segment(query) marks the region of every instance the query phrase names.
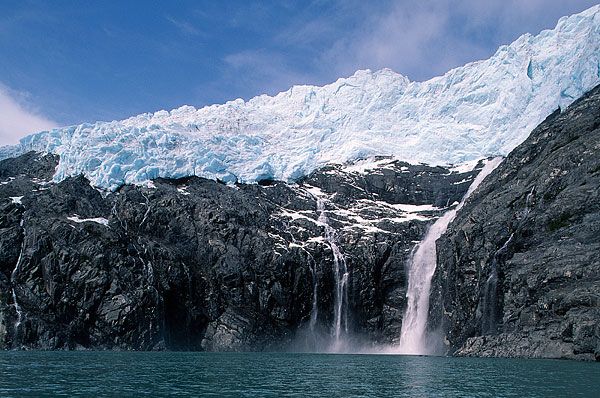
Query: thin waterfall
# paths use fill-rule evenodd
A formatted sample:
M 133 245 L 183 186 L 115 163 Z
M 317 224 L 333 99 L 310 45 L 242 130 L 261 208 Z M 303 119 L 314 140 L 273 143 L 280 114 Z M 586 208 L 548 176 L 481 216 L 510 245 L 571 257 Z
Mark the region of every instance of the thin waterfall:
M 325 202 L 321 199 L 317 197 L 317 210 L 319 213 L 318 221 L 325 226 L 325 239 L 332 251 L 334 259 L 334 281 L 335 285 L 334 304 L 334 320 L 332 330 L 333 338 L 333 342 L 330 349 L 335 352 L 343 350 L 345 342 L 344 339 L 348 333 L 348 293 L 347 289 L 349 274 L 344 255 L 337 244 L 337 238 L 335 230 L 330 225 L 325 210 Z
M 20 306 L 18 303 L 15 290 L 13 286 L 12 291 L 13 305 L 17 316 L 16 323 L 15 321 L 14 327 L 15 339 L 18 334 L 19 328 L 19 327 L 22 321 L 22 311 Z
M 486 281 L 482 306 L 482 334 L 495 334 L 497 330 L 498 310 L 497 298 L 498 288 L 498 263 L 505 254 L 514 236 L 513 232 L 500 249 L 495 252 L 492 261 L 490 274 Z
M 311 309 L 309 325 L 310 331 L 312 336 L 315 336 L 316 332 L 316 328 L 318 316 L 318 277 L 316 267 L 316 263 L 313 259 L 313 264 L 311 268 L 310 267 L 312 278 L 313 289 L 312 296 L 312 305 Z
M 330 341 L 330 335 L 325 333 L 318 320 L 319 313 L 318 304 L 318 293 L 319 285 L 318 281 L 317 264 L 310 252 L 302 248 L 308 256 L 310 262 L 309 269 L 311 275 L 312 287 L 312 300 L 310 316 L 308 323 L 299 327 L 296 334 L 296 338 L 290 345 L 291 350 L 295 350 L 303 352 L 320 352 L 326 350 Z
M 496 334 L 498 330 L 498 320 L 499 316 L 498 305 L 498 273 L 499 263 L 504 261 L 510 245 L 516 233 L 512 232 L 500 249 L 495 252 L 492 258 L 490 270 L 490 274 L 487 278 L 481 304 L 482 311 L 481 324 L 481 333 L 485 335 L 488 334 Z M 526 195 L 525 206 L 521 216 L 521 219 L 517 227 L 518 231 L 528 219 L 530 213 L 535 191 L 535 186 L 533 186 L 530 192 Z
M 308 323 L 299 327 L 296 334 L 296 339 L 290 344 L 290 349 L 305 352 L 317 352 L 322 351 L 322 344 L 330 340 L 323 335 L 323 331 L 318 320 L 319 313 L 318 302 L 319 280 L 317 263 L 310 251 L 305 248 L 301 241 L 299 243 L 291 232 L 289 235 L 293 244 L 306 254 L 309 264 L 308 268 L 310 273 L 312 289 L 311 307 L 309 319 Z M 305 192 L 316 201 L 318 199 L 309 191 Z
M 11 283 L 12 287 L 11 292 L 12 294 L 13 304 L 17 317 L 14 326 L 14 340 L 16 340 L 23 317 L 23 313 L 21 308 L 18 302 L 16 293 L 15 289 L 16 283 L 16 278 L 19 271 L 22 257 L 25 245 L 25 235 L 23 232 L 23 240 L 21 245 L 21 249 L 17 261 L 13 270 L 11 273 Z M 21 228 L 23 228 L 23 219 L 20 223 Z
M 531 206 L 532 204 L 535 191 L 535 186 L 533 186 L 530 192 L 527 194 L 526 199 L 526 203 L 524 211 L 524 218 L 527 218 L 531 210 Z
M 426 355 L 431 354 L 431 350 L 428 346 L 426 331 L 430 297 L 431 281 L 437 265 L 436 242 L 447 229 L 448 225 L 452 222 L 456 215 L 457 211 L 463 207 L 466 200 L 479 185 L 502 161 L 501 156 L 488 161 L 474 180 L 458 206 L 447 212 L 430 226 L 424 238 L 414 249 L 408 267 L 407 307 L 403 318 L 399 345 L 397 351 L 402 354 Z

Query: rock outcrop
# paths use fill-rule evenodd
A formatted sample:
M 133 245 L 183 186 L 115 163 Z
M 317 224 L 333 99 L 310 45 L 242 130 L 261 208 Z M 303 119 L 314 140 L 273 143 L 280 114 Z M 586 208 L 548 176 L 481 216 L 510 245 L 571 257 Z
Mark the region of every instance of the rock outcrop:
M 600 86 L 562 112 L 555 111 L 488 177 L 460 212 L 444 236 L 437 242 L 438 264 L 431 293 L 430 328 L 445 331 L 448 353 L 470 356 L 544 357 L 600 360 Z
M 439 167 L 417 166 L 382 158 L 375 162 L 349 166 L 332 166 L 314 173 L 293 186 L 278 181 L 262 181 L 260 185 L 230 185 L 195 177 L 176 180 L 156 179 L 148 187 L 125 185 L 113 193 L 95 190 L 81 175 L 55 184 L 52 179 L 58 158 L 31 153 L 0 162 L 0 347 L 50 349 L 116 349 L 255 350 L 299 347 L 297 331 L 307 324 L 314 312 L 319 329 L 328 335 L 333 318 L 334 280 L 332 248 L 325 239 L 316 200 L 321 200 L 329 225 L 335 230 L 349 270 L 348 297 L 350 333 L 367 341 L 389 342 L 398 336 L 404 305 L 405 285 L 404 266 L 410 251 L 432 219 L 461 198 L 478 170 L 459 172 Z

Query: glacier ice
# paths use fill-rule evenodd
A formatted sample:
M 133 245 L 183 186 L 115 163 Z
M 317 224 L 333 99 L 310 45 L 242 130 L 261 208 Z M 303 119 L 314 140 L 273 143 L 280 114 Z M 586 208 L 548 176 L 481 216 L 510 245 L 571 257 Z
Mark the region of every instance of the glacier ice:
M 563 108 L 600 82 L 600 6 L 595 6 L 581 13 L 560 19 L 555 29 L 542 31 L 537 37 L 526 33 L 510 45 L 501 46 L 490 59 L 467 64 L 424 82 L 414 82 L 388 69 L 378 71 L 362 70 L 323 87 L 296 86 L 274 96 L 263 95 L 244 101 L 240 99 L 198 109 L 187 105 L 173 110 L 138 115 L 125 120 L 79 125 L 45 131 L 23 138 L 18 145 L 0 148 L 0 159 L 33 150 L 61 155 L 54 180 L 83 173 L 97 188 L 114 189 L 124 183 L 144 183 L 156 177 L 180 177 L 194 175 L 226 181 L 255 182 L 264 179 L 294 180 L 328 163 L 343 163 L 376 155 L 387 155 L 413 163 L 456 164 L 487 156 L 504 155 L 524 140 L 532 129 L 558 107 Z

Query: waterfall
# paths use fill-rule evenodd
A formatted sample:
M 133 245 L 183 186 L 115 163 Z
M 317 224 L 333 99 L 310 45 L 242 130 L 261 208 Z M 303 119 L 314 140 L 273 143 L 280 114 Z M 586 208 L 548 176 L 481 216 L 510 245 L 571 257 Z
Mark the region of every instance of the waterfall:
M 497 298 L 498 294 L 498 266 L 499 262 L 503 261 L 506 254 L 515 234 L 513 231 L 500 249 L 495 252 L 492 258 L 490 269 L 490 274 L 487 278 L 481 304 L 482 311 L 481 324 L 481 334 L 493 334 L 497 333 L 498 327 L 498 302 Z M 517 230 L 521 228 L 528 218 L 530 213 L 535 191 L 535 185 L 526 196 L 525 207 L 522 213 L 520 221 L 517 226 Z
M 312 278 L 313 289 L 312 296 L 312 304 L 310 316 L 309 326 L 311 334 L 314 336 L 316 335 L 316 327 L 318 316 L 318 277 L 316 267 L 316 263 L 313 259 L 313 264 L 311 268 L 310 267 Z
M 431 281 L 437 265 L 436 242 L 446 230 L 448 226 L 454 219 L 458 210 L 462 208 L 466 200 L 479 185 L 502 161 L 501 156 L 488 161 L 474 180 L 458 206 L 446 212 L 430 226 L 423 240 L 414 248 L 408 267 L 407 307 L 403 318 L 399 345 L 397 351 L 403 354 L 427 355 L 432 353 L 428 343 L 426 330 L 429 307 Z
M 290 347 L 291 351 L 312 352 L 319 352 L 327 350 L 330 344 L 330 334 L 322 328 L 318 321 L 318 290 L 319 286 L 318 281 L 317 264 L 310 252 L 302 248 L 306 253 L 310 261 L 309 271 L 310 270 L 312 285 L 312 301 L 309 322 L 299 327 L 296 333 L 296 338 L 291 342 Z
M 513 232 L 500 249 L 494 253 L 491 265 L 491 271 L 485 286 L 482 307 L 482 334 L 494 334 L 497 330 L 498 308 L 497 302 L 498 284 L 498 263 L 507 250 L 514 236 Z
M 13 340 L 17 341 L 16 340 L 18 333 L 23 317 L 23 313 L 21 308 L 18 302 L 16 293 L 15 289 L 16 283 L 16 277 L 19 270 L 22 257 L 25 245 L 25 235 L 23 229 L 23 240 L 21 245 L 21 249 L 15 267 L 11 273 L 11 280 L 12 290 L 11 288 L 14 309 L 17 315 L 17 318 L 14 325 L 14 332 L 15 336 Z M 23 227 L 23 220 L 21 220 L 20 226 Z
M 526 203 L 524 211 L 524 218 L 527 218 L 531 210 L 531 206 L 533 199 L 535 191 L 535 186 L 533 186 L 530 192 L 527 194 L 526 199 Z
M 320 352 L 326 349 L 325 344 L 329 344 L 330 339 L 328 335 L 318 322 L 319 311 L 318 302 L 319 280 L 317 264 L 311 252 L 307 250 L 303 242 L 297 241 L 293 233 L 289 233 L 292 243 L 306 254 L 308 261 L 312 287 L 312 292 L 310 316 L 308 322 L 300 326 L 296 332 L 296 336 L 289 346 L 290 350 L 304 352 Z M 318 200 L 316 196 L 309 191 L 303 191 L 316 201 Z M 291 228 L 288 223 L 287 228 Z
M 15 338 L 17 336 L 19 329 L 19 327 L 22 321 L 22 311 L 20 306 L 18 303 L 14 287 L 13 286 L 12 291 L 13 304 L 17 315 L 17 319 L 14 325 Z
M 334 320 L 332 329 L 333 341 L 330 350 L 336 352 L 343 350 L 345 343 L 344 338 L 348 333 L 348 293 L 347 289 L 349 273 L 344 256 L 337 244 L 337 237 L 334 228 L 330 226 L 325 210 L 325 202 L 321 199 L 317 197 L 317 210 L 319 213 L 318 221 L 325 226 L 325 239 L 332 251 L 334 259 L 334 281 L 335 285 L 334 304 Z

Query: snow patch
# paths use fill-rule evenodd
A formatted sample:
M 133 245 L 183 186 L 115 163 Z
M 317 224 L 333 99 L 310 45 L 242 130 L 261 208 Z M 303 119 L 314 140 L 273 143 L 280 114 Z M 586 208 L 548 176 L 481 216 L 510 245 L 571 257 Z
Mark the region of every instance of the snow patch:
M 461 163 L 461 164 L 456 165 L 452 165 L 449 169 L 452 173 L 464 173 L 469 172 L 474 170 L 477 165 L 480 161 L 484 160 L 484 158 L 480 158 L 482 159 L 477 159 Z
M 454 182 L 453 185 L 458 185 L 470 182 L 473 180 L 471 179 L 465 178 L 467 179 L 460 180 L 462 181 Z
M 325 244 L 327 243 L 324 238 L 325 237 L 319 236 L 315 237 L 312 237 L 307 240 L 307 243 L 312 243 Z
M 308 221 L 315 224 L 319 226 L 324 226 L 325 224 L 315 219 L 308 216 L 303 213 L 314 214 L 314 212 L 308 211 L 292 211 L 287 209 L 283 209 L 278 213 L 276 213 L 271 216 L 276 217 L 283 217 L 290 218 L 293 222 L 299 219 Z
M 69 220 L 73 222 L 80 223 L 89 222 L 93 222 L 106 226 L 108 226 L 109 222 L 108 219 L 101 217 L 93 218 L 81 219 L 78 215 L 74 214 L 76 215 L 69 217 L 66 218 Z
M 398 204 L 391 204 L 390 206 L 394 208 L 402 211 L 408 213 L 429 212 L 442 210 L 441 208 L 433 206 L 428 204 L 424 205 Z
M 304 188 L 305 191 L 309 193 L 312 197 L 316 199 L 319 198 L 326 198 L 330 196 L 330 195 L 324 192 L 323 192 L 321 188 L 309 185 L 306 185 Z
M 343 167 L 342 171 L 349 173 L 354 173 L 365 174 L 366 172 L 376 170 L 381 168 L 394 162 L 394 160 L 389 158 L 383 159 L 362 159 L 347 165 Z M 407 169 L 405 166 L 403 169 Z

